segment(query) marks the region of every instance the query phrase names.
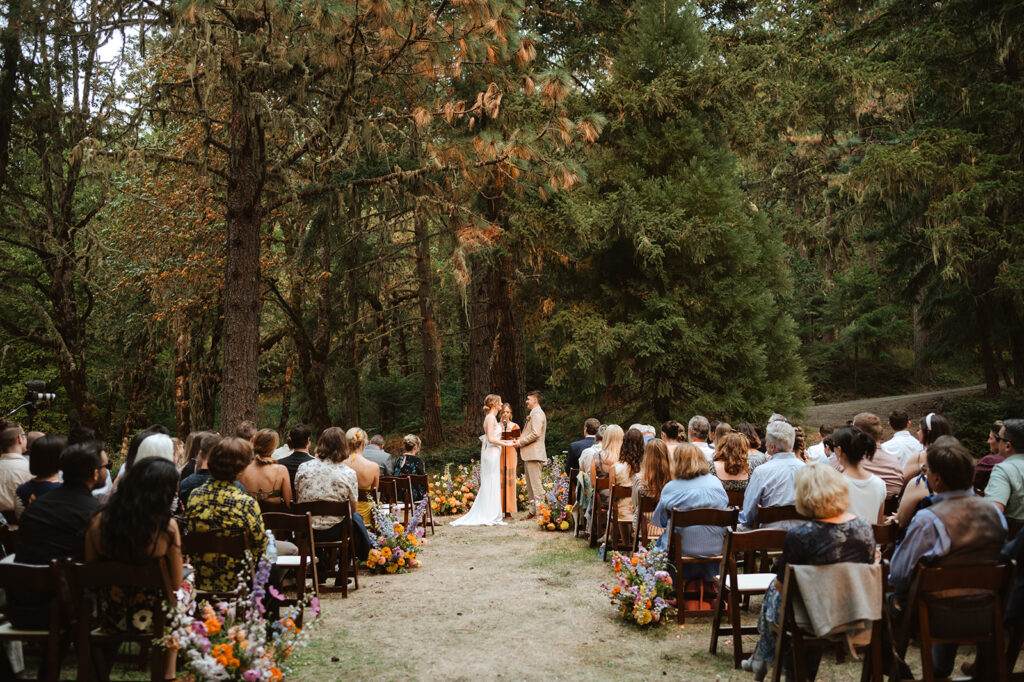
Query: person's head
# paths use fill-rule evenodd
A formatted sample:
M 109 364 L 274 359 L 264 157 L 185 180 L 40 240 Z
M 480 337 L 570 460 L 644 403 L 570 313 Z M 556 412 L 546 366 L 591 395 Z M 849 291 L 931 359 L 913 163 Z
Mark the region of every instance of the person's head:
M 200 445 L 202 437 L 209 432 L 205 431 L 194 431 L 189 433 L 185 440 L 184 449 L 185 447 L 185 456 L 186 462 L 194 461 L 199 457 Z
M 403 449 L 406 454 L 414 455 L 418 453 L 421 447 L 421 439 L 414 434 L 407 434 L 403 439 Z
M 483 405 L 483 412 L 486 414 L 497 413 L 501 406 L 502 402 L 500 396 L 496 394 L 489 394 L 484 398 Z
M 256 423 L 247 419 L 238 424 L 235 431 L 235 436 L 247 440 L 251 442 L 257 433 L 258 429 Z
M 621 427 L 615 424 L 611 424 L 606 426 L 602 443 L 602 451 L 606 452 L 613 455 L 617 458 L 620 452 L 624 437 L 624 433 Z
M 688 427 L 688 436 L 691 441 L 706 442 L 710 433 L 710 424 L 707 418 L 700 415 L 696 415 L 689 420 Z
M 10 453 L 23 454 L 27 446 L 27 439 L 26 434 L 22 427 L 18 424 L 13 422 L 8 422 L 6 427 L 0 430 L 0 450 L 3 453 Z
M 527 407 L 531 410 L 540 405 L 542 397 L 542 393 L 538 390 L 534 390 L 527 393 L 526 399 L 526 403 Z
M 173 454 L 175 466 L 180 470 L 188 461 L 185 457 L 185 451 L 184 442 L 180 439 L 176 437 L 171 438 L 174 449 Z
M 641 469 L 642 474 L 649 496 L 656 497 L 660 496 L 661 491 L 665 484 L 672 478 L 671 461 L 666 443 L 662 440 L 657 438 L 649 440 L 644 447 L 644 452 Z
M 999 440 L 1002 447 L 1002 453 L 1008 456 L 1018 453 L 1024 452 L 1024 419 L 1005 419 L 999 436 Z
M 309 426 L 301 423 L 292 427 L 288 433 L 287 444 L 292 450 L 308 451 L 312 432 Z
M 754 425 L 748 422 L 742 422 L 736 426 L 736 431 L 746 436 L 751 449 L 757 449 L 761 443 L 760 438 Z
M 941 415 L 936 413 L 929 413 L 919 422 L 918 438 L 925 447 L 933 443 L 940 437 L 946 435 L 953 436 L 952 426 L 947 419 Z
M 178 473 L 173 463 L 161 458 L 150 458 L 138 461 L 119 483 L 101 514 L 100 527 L 100 549 L 104 558 L 129 563 L 146 563 L 150 560 L 151 546 L 161 531 L 167 532 L 171 516 L 171 504 L 178 490 Z
M 802 427 L 798 426 L 794 426 L 794 440 L 793 451 L 801 460 L 806 460 L 806 438 Z
M 748 464 L 749 442 L 746 436 L 738 432 L 732 432 L 723 436 L 716 444 L 714 460 L 723 462 L 723 467 L 728 475 L 735 476 L 748 470 Z
M 832 434 L 831 438 L 837 457 L 843 466 L 858 466 L 865 459 L 872 459 L 876 449 L 876 443 L 870 435 L 853 426 L 847 426 L 839 429 Z
M 909 427 L 909 417 L 908 413 L 902 410 L 892 410 L 888 416 L 888 421 L 890 428 L 892 428 L 894 432 L 905 430 Z
M 818 434 L 821 440 L 823 441 L 834 433 L 837 427 L 829 424 L 821 424 L 818 429 Z
M 42 432 L 33 430 L 26 433 L 26 439 L 25 452 L 26 454 L 30 453 L 33 443 L 40 438 L 45 435 L 47 435 Z
M 672 465 L 672 474 L 675 479 L 689 480 L 709 473 L 707 459 L 701 450 L 692 443 L 683 443 L 675 447 Z
M 967 490 L 973 488 L 973 481 L 975 462 L 969 451 L 952 435 L 939 436 L 926 450 L 927 470 L 926 474 L 930 488 L 935 492 L 941 492 L 954 490 Z
M 804 516 L 814 519 L 824 519 L 834 517 L 846 511 L 850 505 L 848 484 L 843 476 L 830 465 L 816 461 L 798 468 L 794 478 L 795 499 L 796 510 Z
M 367 443 L 367 435 L 365 431 L 358 427 L 351 427 L 346 433 L 350 455 L 357 455 L 362 453 Z
M 647 424 L 642 425 L 641 432 L 645 436 L 645 441 L 651 438 L 656 437 L 657 433 L 655 426 Z
M 507 402 L 503 403 L 499 412 L 498 419 L 500 421 L 511 421 L 513 417 L 512 407 L 510 403 Z
M 619 461 L 625 463 L 629 468 L 631 474 L 635 474 L 639 471 L 644 451 L 644 435 L 639 429 L 631 428 L 624 435 L 622 444 L 619 455 Z
M 1000 453 L 1001 445 L 999 438 L 1003 425 L 1003 420 L 997 420 L 991 425 L 987 442 L 989 449 L 989 453 L 994 455 Z
M 725 422 L 719 422 L 714 431 L 714 441 L 716 449 L 719 443 L 724 436 L 733 432 L 732 426 Z
M 880 419 L 876 414 L 868 412 L 863 412 L 856 415 L 853 420 L 853 425 L 866 433 L 877 442 L 881 441 L 883 437 L 883 427 Z
M 37 439 L 33 444 L 30 452 L 29 467 L 33 476 L 42 479 L 51 477 L 58 473 L 60 466 L 60 458 L 63 451 L 67 446 L 67 439 L 61 435 L 49 434 Z
M 254 461 L 263 466 L 275 463 L 272 454 L 277 449 L 279 442 L 279 436 L 275 429 L 260 429 L 254 436 L 252 440 L 254 455 Z
M 777 420 L 768 424 L 766 429 L 765 440 L 769 453 L 772 454 L 782 452 L 792 452 L 795 439 L 795 428 L 787 422 L 781 420 Z
M 133 466 L 138 455 L 139 449 L 144 441 L 152 435 L 165 435 L 169 436 L 169 431 L 162 424 L 154 424 L 147 427 L 135 435 L 130 442 L 126 456 L 125 465 L 125 472 Z
M 776 421 L 782 421 L 787 423 L 791 423 L 788 418 L 783 415 L 779 413 L 772 413 L 768 420 L 768 424 L 772 423 Z
M 89 441 L 69 446 L 65 448 L 60 457 L 60 468 L 63 473 L 64 485 L 82 484 L 91 489 L 99 485 L 106 480 L 106 468 L 108 461 L 101 441 Z
M 95 440 L 97 440 L 95 430 L 89 427 L 79 426 L 75 426 L 69 430 L 67 440 L 69 445 Z
M 164 459 L 173 463 L 174 461 L 174 445 L 170 436 L 162 434 L 152 434 L 141 442 L 136 455 L 135 464 L 144 459 L 155 458 Z
M 383 436 L 378 434 L 370 438 L 370 443 L 376 446 L 382 450 L 385 444 L 385 440 Z
M 209 455 L 208 464 L 209 473 L 216 481 L 232 482 L 237 480 L 238 476 L 249 464 L 253 458 L 253 452 L 252 443 L 245 439 L 236 437 L 228 437 L 220 440 L 213 448 Z
M 664 422 L 661 427 L 662 439 L 670 441 L 675 443 L 680 441 L 680 440 L 682 426 L 677 420 L 669 420 Z
M 584 436 L 595 436 L 600 426 L 600 423 L 598 419 L 592 417 L 585 420 L 583 428 Z
M 321 432 L 317 442 L 316 455 L 319 459 L 336 463 L 344 462 L 348 458 L 350 451 L 349 444 L 349 439 L 344 431 L 339 427 L 329 427 Z
M 595 435 L 595 444 L 602 443 L 605 434 L 607 429 L 607 425 L 603 424 L 599 426 L 597 431 Z
M 197 457 L 197 469 L 203 469 L 207 468 L 210 455 L 215 447 L 223 438 L 216 432 L 204 432 L 199 441 Z

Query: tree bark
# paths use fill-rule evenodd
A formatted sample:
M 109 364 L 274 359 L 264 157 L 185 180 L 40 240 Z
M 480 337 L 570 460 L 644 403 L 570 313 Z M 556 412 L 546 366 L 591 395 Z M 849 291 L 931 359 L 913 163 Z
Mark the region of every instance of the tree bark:
M 3 52 L 3 61 L 0 73 L 0 195 L 2 195 L 6 186 L 15 98 L 18 71 L 22 60 L 20 35 L 21 31 L 22 0 L 9 0 L 5 26 L 0 35 L 0 46 Z
M 991 342 L 991 335 L 990 322 L 985 302 L 978 300 L 977 313 L 979 348 L 981 357 L 986 388 L 986 395 L 993 398 L 1001 392 L 997 365 Z
M 429 225 L 422 208 L 417 207 L 414 220 L 415 240 L 415 254 L 418 283 L 418 301 L 421 320 L 421 338 L 424 380 L 424 424 L 423 440 L 426 445 L 435 445 L 441 441 L 442 433 L 441 393 L 440 388 L 440 341 L 434 311 L 433 283 L 430 254 Z
M 192 431 L 191 424 L 190 395 L 190 373 L 189 350 L 191 346 L 191 336 L 188 322 L 183 322 L 175 339 L 174 379 L 173 383 L 176 425 L 176 431 L 179 438 L 184 439 Z
M 490 359 L 493 345 L 492 326 L 489 321 L 488 312 L 491 305 L 488 282 L 489 268 L 484 254 L 475 253 L 468 258 L 470 269 L 470 282 L 467 288 L 469 316 L 469 343 L 465 389 L 466 417 L 463 429 L 472 436 L 480 432 L 483 416 L 481 411 L 484 397 L 491 392 L 489 385 Z
M 286 433 L 288 429 L 288 424 L 290 416 L 291 394 L 291 389 L 293 370 L 293 361 L 290 357 L 286 363 L 283 386 L 282 387 L 280 417 L 278 427 L 279 433 Z
M 924 322 L 920 302 L 915 302 L 913 309 L 913 321 L 914 335 L 913 339 L 914 353 L 914 374 L 915 380 L 920 384 L 927 383 L 931 377 L 930 367 L 925 362 L 923 358 L 926 349 L 930 339 L 930 332 Z

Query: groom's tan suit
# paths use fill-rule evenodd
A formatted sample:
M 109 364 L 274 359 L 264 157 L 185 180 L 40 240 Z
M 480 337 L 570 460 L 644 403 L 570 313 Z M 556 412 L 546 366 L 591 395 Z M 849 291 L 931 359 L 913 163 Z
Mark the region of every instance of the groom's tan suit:
M 520 456 L 523 461 L 528 498 L 530 502 L 529 510 L 531 514 L 537 514 L 537 499 L 543 495 L 541 476 L 542 467 L 547 463 L 547 458 L 545 446 L 546 422 L 546 416 L 538 403 L 531 411 L 526 420 L 520 439 Z

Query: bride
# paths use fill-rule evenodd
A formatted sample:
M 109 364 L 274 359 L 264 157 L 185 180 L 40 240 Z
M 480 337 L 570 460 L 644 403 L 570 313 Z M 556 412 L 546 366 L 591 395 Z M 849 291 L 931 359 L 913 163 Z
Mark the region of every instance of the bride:
M 500 476 L 500 447 L 518 447 L 518 441 L 500 440 L 501 430 L 496 418 L 497 413 L 502 403 L 500 396 L 492 394 L 485 397 L 483 409 L 486 415 L 484 421 L 484 434 L 480 438 L 482 443 L 481 454 L 480 482 L 478 494 L 469 512 L 450 524 L 454 526 L 494 525 L 504 525 L 501 499 Z

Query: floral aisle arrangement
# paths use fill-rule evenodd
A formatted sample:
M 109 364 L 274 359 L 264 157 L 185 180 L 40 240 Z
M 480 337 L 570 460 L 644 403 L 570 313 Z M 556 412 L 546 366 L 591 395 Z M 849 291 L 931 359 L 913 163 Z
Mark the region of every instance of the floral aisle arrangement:
M 675 611 L 668 601 L 672 594 L 672 579 L 667 571 L 668 559 L 667 552 L 660 550 L 647 550 L 643 547 L 629 558 L 615 551 L 612 556 L 612 565 L 617 581 L 610 587 L 602 582 L 601 587 L 608 595 L 612 604 L 618 607 L 620 614 L 626 621 L 642 627 L 662 622 Z
M 479 469 L 476 463 L 471 471 L 462 465 L 456 466 L 453 472 L 453 465 L 450 463 L 445 466 L 444 474 L 435 474 L 428 483 L 433 515 L 441 516 L 458 515 L 468 512 L 479 489 Z
M 570 483 L 565 472 L 556 471 L 556 476 L 550 488 L 546 492 L 538 507 L 538 515 L 537 519 L 539 527 L 543 530 L 560 532 L 570 530 L 573 522 L 571 513 L 573 508 L 569 503 L 569 489 Z
M 516 478 L 516 489 L 517 511 L 521 512 L 529 510 L 529 500 L 527 494 L 526 479 L 524 474 Z
M 373 515 L 376 527 L 384 530 L 372 540 L 374 545 L 370 550 L 365 566 L 374 573 L 407 573 L 409 569 L 421 567 L 421 561 L 417 556 L 424 541 L 424 529 L 419 525 L 426 512 L 427 501 L 425 497 L 415 508 L 407 530 L 390 512 L 385 511 L 381 505 L 373 506 Z
M 288 671 L 285 663 L 294 651 L 308 644 L 308 626 L 319 615 L 320 605 L 316 597 L 309 598 L 306 603 L 282 610 L 279 619 L 268 622 L 264 602 L 268 589 L 272 598 L 281 600 L 282 596 L 268 584 L 271 562 L 265 557 L 259 561 L 251 585 L 240 575 L 238 594 L 230 600 L 213 605 L 206 600 L 182 610 L 176 607 L 169 608 L 167 628 L 162 639 L 164 646 L 180 650 L 184 660 L 184 668 L 179 671 L 178 679 L 183 682 L 217 680 L 251 682 L 266 680 L 273 682 L 283 679 Z M 297 627 L 295 620 L 303 607 L 304 628 Z

